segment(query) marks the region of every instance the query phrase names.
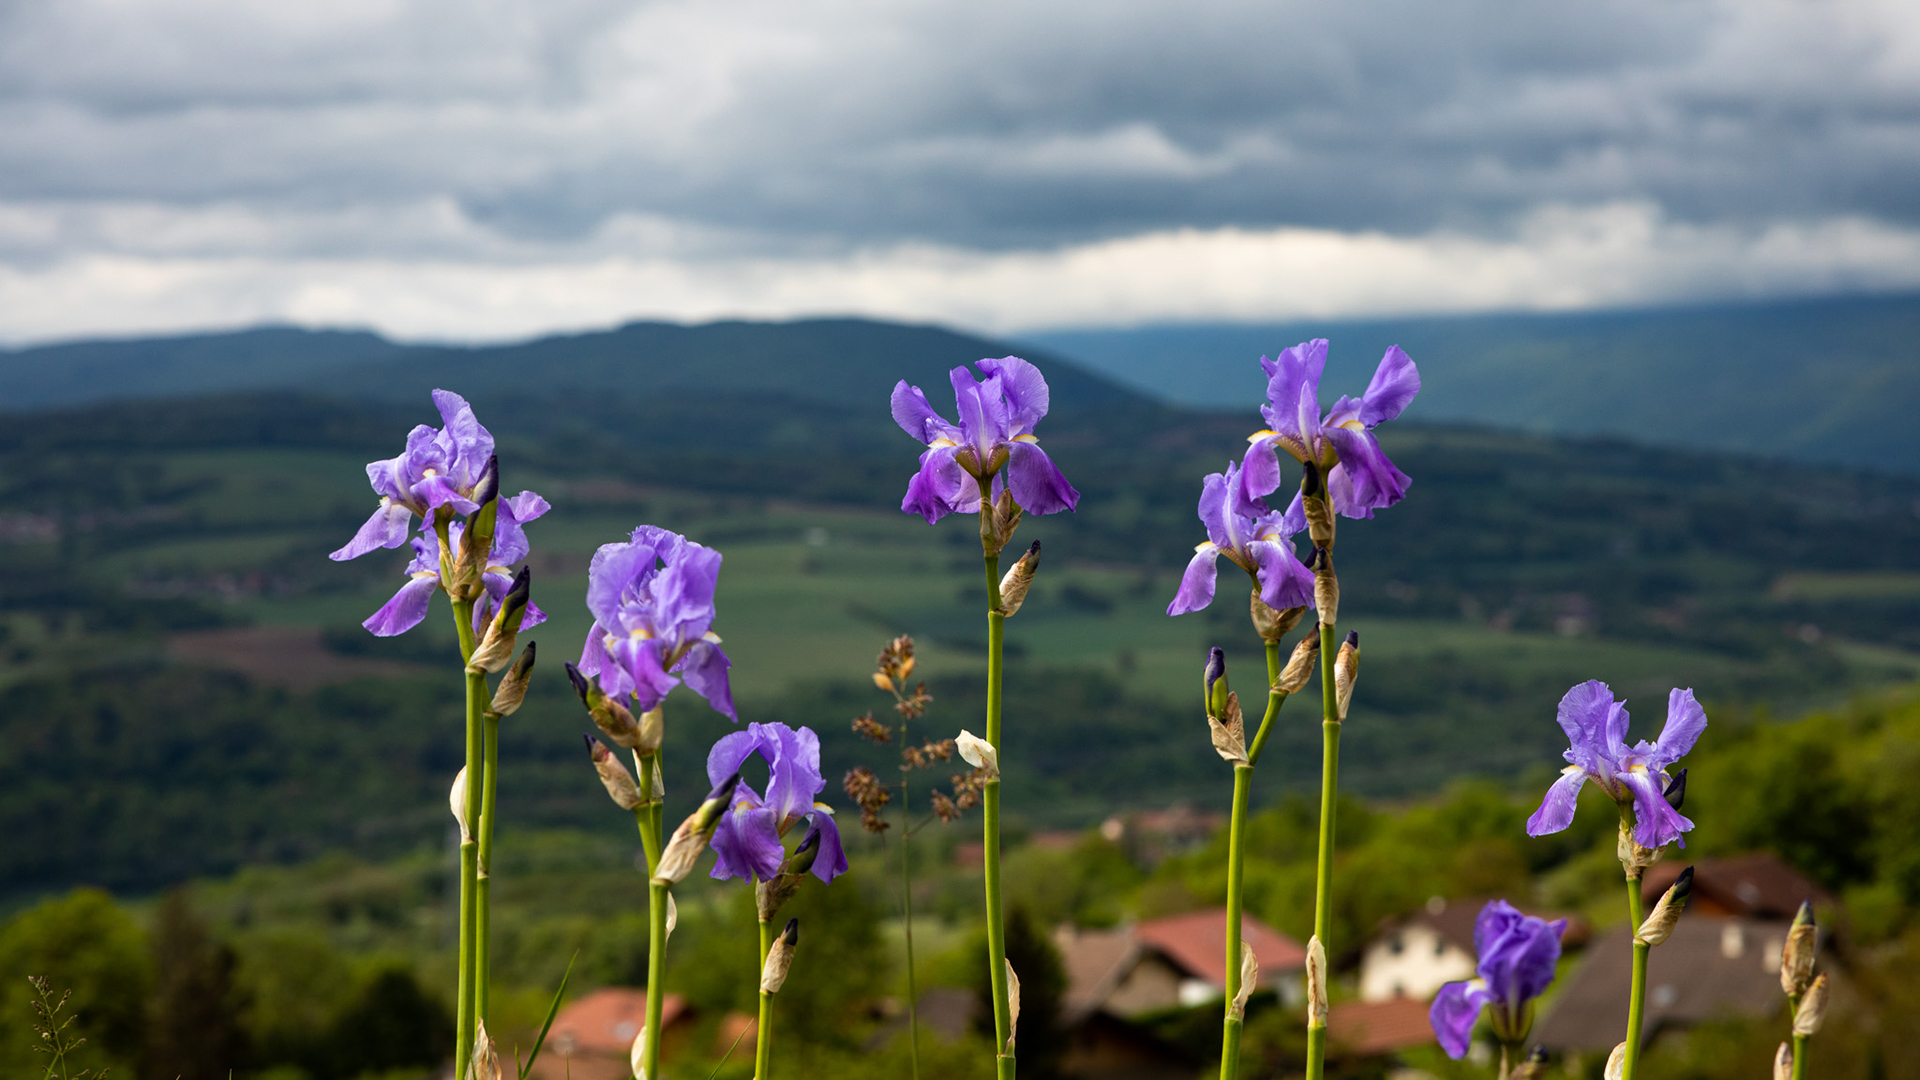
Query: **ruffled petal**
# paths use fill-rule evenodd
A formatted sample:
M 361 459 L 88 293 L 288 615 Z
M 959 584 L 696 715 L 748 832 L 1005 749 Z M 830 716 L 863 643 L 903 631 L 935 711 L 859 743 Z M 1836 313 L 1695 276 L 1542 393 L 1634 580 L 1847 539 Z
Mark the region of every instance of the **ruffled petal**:
M 980 384 L 976 382 L 966 365 L 951 368 L 949 375 L 951 384 L 955 394 L 959 427 L 962 433 L 962 442 L 977 449 L 992 441 L 999 441 L 988 437 L 988 420 L 985 414 Z
M 1589 776 L 1580 766 L 1568 766 L 1549 788 L 1540 806 L 1527 822 L 1528 835 L 1536 837 L 1563 831 L 1571 825 L 1576 809 L 1581 786 Z
M 1454 1060 L 1463 1059 L 1470 1045 L 1472 1032 L 1484 1007 L 1493 997 L 1478 980 L 1446 983 L 1433 1001 L 1429 1014 L 1430 1024 L 1443 1050 Z
M 989 376 L 997 375 L 1008 406 L 1009 436 L 1029 434 L 1049 410 L 1050 393 L 1045 379 L 1034 365 L 1014 355 L 1002 358 L 979 360 L 975 366 Z
M 627 677 L 634 695 L 641 711 L 647 711 L 659 706 L 667 694 L 680 680 L 669 674 L 661 666 L 658 639 L 639 639 L 629 636 L 616 639 L 608 651 L 609 655 Z
M 1278 489 L 1283 479 L 1277 457 L 1277 438 L 1269 433 L 1251 437 L 1240 467 L 1240 483 L 1250 496 L 1264 496 Z
M 1267 394 L 1271 409 L 1268 418 L 1275 431 L 1305 439 L 1312 435 L 1318 419 L 1317 392 L 1326 361 L 1328 343 L 1326 339 L 1314 339 L 1283 350 L 1277 361 L 1269 362 L 1262 358 L 1263 366 L 1269 373 Z M 1301 404 L 1304 397 L 1313 418 L 1303 423 Z
M 437 388 L 432 397 L 445 425 L 445 431 L 456 454 L 456 460 L 449 463 L 464 488 L 477 481 L 488 459 L 493 456 L 495 447 L 493 438 L 486 428 L 479 423 L 469 403 L 461 395 Z
M 1597 776 L 1610 776 L 1625 749 L 1619 738 L 1624 732 L 1625 711 L 1617 704 L 1609 687 L 1597 679 L 1570 687 L 1557 707 L 1556 718 L 1569 740 L 1569 749 L 1564 756 L 1570 762 Z
M 820 769 L 820 746 L 817 734 L 808 727 L 793 728 L 778 722 L 760 725 L 765 736 L 777 742 L 779 753 L 772 766 L 766 804 L 775 811 L 777 825 L 792 817 L 803 817 L 810 813 L 814 804 L 814 796 L 824 789 L 825 781 Z
M 901 508 L 903 512 L 920 514 L 930 525 L 950 513 L 978 511 L 978 485 L 955 460 L 955 448 L 929 449 L 921 455 L 919 470 L 910 481 Z M 967 492 L 971 492 L 971 510 L 968 505 Z
M 654 571 L 658 556 L 652 547 L 633 543 L 613 543 L 600 546 L 590 561 L 585 603 L 599 624 L 611 633 L 629 630 L 623 610 L 623 602 L 630 586 L 637 582 L 647 580 Z
M 1632 794 L 1635 810 L 1634 838 L 1642 847 L 1657 848 L 1678 841 L 1684 843 L 1683 834 L 1692 829 L 1693 823 L 1674 809 L 1665 799 L 1661 775 L 1642 768 L 1633 768 L 1621 774 L 1620 779 Z
M 764 745 L 762 725 L 752 724 L 745 730 L 732 732 L 719 738 L 710 749 L 706 766 L 710 785 L 716 786 L 728 777 L 741 770 L 749 757 L 758 752 L 771 764 L 775 752 Z M 751 795 L 752 788 L 735 789 Z
M 729 674 L 730 660 L 720 646 L 708 641 L 698 641 L 690 647 L 685 657 L 675 670 L 684 680 L 686 685 L 708 701 L 711 708 L 737 723 L 738 715 L 731 695 Z
M 738 800 L 722 817 L 710 842 L 710 846 L 718 856 L 709 877 L 722 880 L 731 878 L 768 880 L 777 874 L 785 852 L 777 833 L 774 811 Z
M 413 516 L 406 506 L 393 502 L 391 498 L 383 498 L 381 505 L 360 528 L 347 544 L 330 554 L 329 558 L 335 561 L 344 561 L 358 557 L 374 550 L 398 548 L 407 541 Z
M 1351 487 L 1351 505 L 1341 511 L 1348 517 L 1372 516 L 1357 511 L 1370 511 L 1389 507 L 1403 498 L 1411 482 L 1384 454 L 1371 432 L 1349 426 L 1333 426 L 1325 429 L 1324 434 L 1334 446 Z
M 893 390 L 891 401 L 892 415 L 898 425 L 908 434 L 924 445 L 933 443 L 936 439 L 947 439 L 957 443 L 962 441 L 962 434 L 959 429 L 939 415 L 930 405 L 923 391 L 901 379 Z
M 820 850 L 810 871 L 824 883 L 829 884 L 838 876 L 846 872 L 849 864 L 842 845 L 842 841 L 831 809 L 824 804 L 816 803 L 810 820 L 813 828 L 818 831 Z
M 1175 596 L 1167 610 L 1168 616 L 1175 616 L 1203 609 L 1209 605 L 1215 594 L 1217 572 L 1216 563 L 1221 549 L 1209 541 L 1200 545 L 1185 571 Z
M 1005 471 L 1014 499 L 1026 514 L 1040 515 L 1075 509 L 1080 495 L 1057 469 L 1044 451 L 1032 443 L 1016 441 L 1008 444 L 1009 458 Z
M 1649 755 L 1649 765 L 1658 770 L 1664 770 L 1692 749 L 1707 724 L 1707 719 L 1692 690 L 1677 688 L 1670 691 L 1668 712 L 1664 726 Z
M 1314 575 L 1298 559 L 1290 542 L 1262 540 L 1248 545 L 1259 569 L 1257 575 L 1260 585 L 1262 601 L 1270 607 L 1278 609 L 1313 606 Z
M 386 637 L 401 634 L 419 624 L 425 618 L 431 598 L 440 583 L 437 574 L 416 574 L 394 594 L 391 599 L 361 624 L 375 636 Z
M 1359 419 L 1369 428 L 1398 416 L 1422 388 L 1416 364 L 1395 344 L 1386 351 L 1360 401 Z

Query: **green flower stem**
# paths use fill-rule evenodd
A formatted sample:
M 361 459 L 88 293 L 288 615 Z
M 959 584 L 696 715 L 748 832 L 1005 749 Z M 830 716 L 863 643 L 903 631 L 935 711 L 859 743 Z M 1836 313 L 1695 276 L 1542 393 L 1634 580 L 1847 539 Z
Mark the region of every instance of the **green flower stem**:
M 640 1076 L 646 1080 L 657 1080 L 660 1076 L 659 1066 L 664 974 L 664 957 L 667 940 L 666 920 L 669 886 L 649 880 L 649 945 L 645 1040 Z
M 1244 846 L 1244 834 L 1253 768 L 1265 744 L 1273 723 L 1287 695 L 1273 687 L 1281 669 L 1278 642 L 1267 642 L 1265 648 L 1269 690 L 1265 714 L 1248 753 L 1249 765 L 1235 765 L 1232 810 L 1230 821 L 1227 898 L 1225 1015 L 1223 1022 L 1221 1080 L 1233 1080 L 1237 1077 L 1244 1019 L 1233 1015 L 1233 1003 L 1241 988 L 1240 980 Z
M 1000 1080 L 1011 1080 L 1015 1075 L 1015 1059 L 1007 1044 L 1012 1036 L 1000 871 L 1000 779 L 987 780 L 982 791 L 985 889 L 991 991 L 995 1021 L 997 1074 Z M 1003 674 L 1004 616 L 1000 614 L 999 559 L 995 552 L 984 556 L 988 604 L 989 651 L 988 656 L 988 688 L 985 737 L 998 753 L 1001 746 L 1001 726 Z M 990 513 L 989 502 L 983 497 L 983 518 Z
M 1633 943 L 1630 1007 L 1623 1063 L 1622 1080 L 1633 1080 L 1639 1060 L 1645 1001 L 1646 970 L 1650 946 L 1637 941 Z M 1627 879 L 1628 902 L 1632 927 L 1636 931 L 1645 919 L 1639 876 Z
M 758 1011 L 756 1030 L 755 1080 L 770 1080 L 772 1028 L 771 1004 L 773 995 L 762 990 L 759 994 Z M 771 921 L 759 920 L 759 952 L 761 967 L 763 971 L 771 947 L 773 931 Z
M 641 1075 L 649 1080 L 657 1080 L 663 995 L 664 959 L 667 937 L 668 886 L 652 882 L 662 854 L 663 792 L 654 790 L 652 781 L 661 755 L 657 752 L 651 755 L 638 755 L 639 787 L 643 802 L 633 810 L 648 868 L 649 942 L 645 1020 L 647 1036 L 641 1066 Z
M 1320 649 L 1323 708 L 1323 764 L 1318 856 L 1316 874 L 1314 934 L 1331 955 L 1329 938 L 1331 906 L 1332 866 L 1335 837 L 1335 812 L 1338 776 L 1338 759 L 1341 722 L 1339 717 L 1334 672 L 1338 643 L 1335 626 L 1324 621 L 1320 625 Z M 1320 1080 L 1324 1073 L 1326 1029 L 1313 1023 L 1309 1012 L 1307 1080 Z
M 482 1022 L 489 1021 L 490 975 L 490 867 L 496 811 L 496 784 L 500 717 L 490 712 L 483 713 L 483 773 L 477 857 L 475 903 L 475 1016 Z M 486 690 L 484 675 L 469 675 L 469 680 L 479 680 L 477 697 L 484 698 Z
M 477 996 L 478 949 L 477 923 L 479 855 L 477 839 L 464 835 L 460 850 L 461 861 L 458 978 L 456 1001 L 456 1078 L 467 1076 L 474 1044 Z M 480 820 L 482 779 L 485 771 L 481 714 L 486 695 L 484 675 L 465 675 L 465 756 L 466 772 L 463 813 L 469 835 Z M 471 655 L 475 644 L 472 623 L 473 601 L 454 601 L 452 606 L 463 664 Z M 443 534 L 442 551 L 447 549 Z
M 1808 1044 L 1808 1036 L 1795 1034 L 1791 1038 L 1793 1059 L 1792 1063 L 1791 1080 L 1804 1080 L 1807 1060 Z
M 901 770 L 901 819 L 903 828 L 901 834 L 901 870 L 910 1055 L 912 1080 L 920 1080 L 917 1024 L 917 982 L 915 970 L 911 888 L 910 840 L 913 830 L 910 799 L 909 770 L 904 764 Z M 901 723 L 901 743 L 907 745 L 908 721 L 903 717 Z

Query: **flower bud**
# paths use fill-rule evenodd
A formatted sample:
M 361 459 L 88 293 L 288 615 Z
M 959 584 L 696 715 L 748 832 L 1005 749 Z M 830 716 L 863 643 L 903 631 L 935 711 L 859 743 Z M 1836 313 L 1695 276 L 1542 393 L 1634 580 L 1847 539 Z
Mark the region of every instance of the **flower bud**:
M 1004 1052 L 1004 1056 L 1013 1056 L 1017 1034 L 1021 1000 L 1020 981 L 1010 960 L 1006 960 L 1007 992 L 1009 1011 L 1008 1037 Z
M 708 843 L 731 799 L 741 774 L 737 770 L 713 789 L 695 812 L 684 820 L 675 831 L 660 858 L 652 879 L 656 884 L 676 884 L 687 875 Z
M 1227 679 L 1224 652 L 1220 647 L 1212 647 L 1209 652 L 1203 672 L 1203 698 L 1207 716 L 1216 718 L 1225 717 L 1229 687 Z
M 595 682 L 581 673 L 571 662 L 563 665 L 570 680 L 597 726 L 613 744 L 632 749 L 639 749 L 645 740 L 640 726 L 626 707 L 602 691 Z
M 1236 694 L 1229 692 L 1225 699 L 1224 718 L 1208 716 L 1213 746 L 1223 759 L 1236 766 L 1250 764 L 1246 746 L 1243 713 Z
M 1777 1049 L 1773 1064 L 1773 1080 L 1791 1080 L 1793 1069 L 1793 1061 L 1794 1055 L 1790 1043 L 1782 1042 Z
M 997 556 L 1010 541 L 1024 514 L 1007 489 L 989 507 L 983 507 L 981 526 L 982 551 L 989 556 Z M 985 475 L 990 477 L 1006 461 L 1006 451 L 1002 447 L 990 460 Z M 956 460 L 970 452 L 963 449 Z
M 1359 649 L 1357 630 L 1348 634 L 1337 652 L 1334 665 L 1334 678 L 1336 694 L 1337 718 L 1343 720 L 1347 717 L 1349 705 L 1357 677 Z
M 1329 1009 L 1327 993 L 1327 959 L 1324 946 L 1316 934 L 1310 937 L 1307 951 L 1306 966 L 1308 1029 L 1323 1028 L 1327 1025 Z
M 623 809 L 631 811 L 645 804 L 646 800 L 642 796 L 633 776 L 608 748 L 590 734 L 584 736 L 595 770 L 612 800 Z
M 642 713 L 638 722 L 638 734 L 635 744 L 630 748 L 638 754 L 649 756 L 656 755 L 661 749 L 664 739 L 664 714 L 663 705 Z
M 1329 548 L 1323 546 L 1316 549 L 1314 592 L 1315 605 L 1321 622 L 1330 626 L 1337 625 L 1340 590 Z
M 1335 540 L 1335 523 L 1333 507 L 1323 482 L 1322 471 L 1318 465 L 1312 462 L 1304 462 L 1303 467 L 1303 477 L 1301 491 L 1303 508 L 1307 521 L 1310 537 L 1317 548 L 1330 549 Z M 1331 623 L 1335 621 L 1323 614 L 1322 618 Z
M 963 729 L 955 740 L 956 748 L 964 760 L 977 769 L 984 769 L 988 774 L 985 779 L 989 782 L 998 781 L 1000 776 L 997 760 L 997 750 L 988 742 Z
M 1274 687 L 1279 690 L 1290 695 L 1299 691 L 1311 678 L 1317 663 L 1320 644 L 1319 624 L 1317 622 L 1294 648 Z
M 449 806 L 459 827 L 462 843 L 472 842 L 474 838 L 467 819 L 467 771 L 464 766 L 456 775 L 449 796 Z
M 1817 944 L 1817 927 L 1814 923 L 1810 901 L 1804 901 L 1790 927 L 1782 953 L 1780 980 L 1784 993 L 1797 998 L 1806 992 L 1813 979 L 1813 969 Z
M 798 936 L 798 919 L 794 918 L 788 921 L 784 931 L 772 944 L 764 964 L 759 986 L 760 992 L 768 995 L 777 994 L 787 978 Z
M 535 662 L 537 643 L 530 641 L 513 665 L 507 671 L 496 688 L 488 709 L 494 716 L 503 718 L 511 715 L 521 707 L 530 681 L 530 674 Z
M 1299 607 L 1276 609 L 1266 604 L 1260 597 L 1258 590 L 1253 590 L 1250 595 L 1250 617 L 1257 634 L 1266 642 L 1277 643 L 1302 620 L 1307 608 Z
M 1682 768 L 1672 779 L 1664 793 L 1664 797 L 1667 802 L 1676 812 L 1680 810 L 1684 802 L 1688 769 Z
M 1823 972 L 1813 980 L 1800 1002 L 1792 1021 L 1792 1034 L 1797 1037 L 1809 1037 L 1817 1034 L 1824 1020 L 1828 1002 L 1829 976 Z
M 470 673 L 495 672 L 507 666 L 512 657 L 516 637 L 530 598 L 530 568 L 523 566 L 516 575 L 508 592 L 502 599 L 480 643 L 475 648 L 465 669 Z
M 1629 827 L 1623 823 L 1619 828 L 1616 852 L 1628 880 L 1636 880 L 1641 877 L 1645 868 L 1658 861 L 1665 852 L 1665 848 L 1646 848 L 1638 843 Z
M 501 1080 L 501 1069 L 495 1045 L 487 1031 L 484 1019 L 479 1019 L 476 1024 L 476 1031 L 471 1060 L 470 1080 Z
M 778 872 L 771 878 L 760 882 L 756 887 L 757 918 L 763 922 L 770 922 L 779 909 L 792 897 L 816 860 L 820 847 L 821 829 L 816 825 L 809 829 L 799 846 L 783 860 Z
M 447 591 L 454 599 L 464 600 L 479 598 L 484 588 L 480 580 L 490 559 L 496 532 L 500 485 L 498 458 L 491 455 L 470 496 L 478 506 L 465 520 L 458 551 L 454 553 L 454 580 Z
M 1243 941 L 1240 969 L 1240 985 L 1229 1007 L 1229 1013 L 1235 1020 L 1244 1020 L 1246 1003 L 1258 979 L 1258 962 L 1250 945 Z
M 1000 583 L 1000 614 L 1009 617 L 1017 614 L 1035 578 L 1040 558 L 1041 544 L 1037 539 L 1005 574 Z
M 1671 935 L 1690 895 L 1695 868 L 1688 866 L 1679 876 L 1639 927 L 1634 937 L 1636 943 L 1652 946 L 1663 944 Z
M 1614 1047 L 1608 1057 L 1603 1070 L 1603 1080 L 1622 1080 L 1627 1046 L 1626 1042 L 1621 1042 Z

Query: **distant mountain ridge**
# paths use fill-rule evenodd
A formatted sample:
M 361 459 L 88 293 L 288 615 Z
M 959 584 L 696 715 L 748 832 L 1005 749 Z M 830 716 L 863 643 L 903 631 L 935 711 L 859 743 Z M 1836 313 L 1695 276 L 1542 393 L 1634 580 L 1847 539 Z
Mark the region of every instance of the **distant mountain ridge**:
M 456 388 L 477 400 L 520 401 L 548 412 L 578 401 L 580 412 L 616 419 L 637 412 L 621 403 L 705 400 L 719 425 L 780 426 L 808 402 L 868 414 L 903 377 L 945 408 L 947 369 L 988 356 L 1021 354 L 1046 368 L 1058 417 L 1105 418 L 1117 427 L 1182 406 L 1252 413 L 1264 395 L 1257 358 L 1316 335 L 1333 339 L 1326 398 L 1359 390 L 1385 346 L 1398 343 L 1414 356 L 1426 378 L 1407 418 L 1435 422 L 1463 421 L 1545 434 L 1621 436 L 1640 442 L 1920 473 L 1920 294 L 1624 312 L 1238 325 L 1200 325 L 1030 334 L 1018 345 L 939 328 L 846 318 L 783 322 L 633 323 L 614 329 L 485 346 L 410 345 L 367 332 L 266 327 L 234 332 L 67 343 L 0 352 L 0 411 L 40 411 L 108 401 L 139 401 L 241 391 L 299 391 L 388 403 L 417 403 L 435 385 Z
M 0 352 L 0 408 L 34 411 L 113 401 L 184 397 L 236 391 L 301 390 L 348 398 L 417 403 L 433 387 L 456 388 L 473 398 L 590 396 L 599 401 L 660 396 L 773 397 L 860 406 L 885 401 L 895 382 L 903 378 L 951 405 L 947 373 L 952 367 L 1014 352 L 1012 346 L 941 328 L 848 318 L 771 322 L 725 321 L 696 325 L 640 321 L 604 331 L 549 336 L 518 343 L 476 346 L 400 345 L 369 332 L 268 327 L 232 332 L 155 338 L 77 342 Z M 1147 394 L 1047 354 L 1028 356 L 1046 367 L 1052 393 L 1065 408 L 1150 405 Z
M 1203 324 L 1029 334 L 1024 338 L 1172 402 L 1198 408 L 1250 407 L 1262 401 L 1265 383 L 1256 359 L 1312 337 L 1330 338 L 1329 379 L 1323 406 L 1339 393 L 1357 393 L 1388 345 L 1400 344 L 1421 366 L 1424 387 L 1406 415 L 1429 422 L 1469 421 L 1545 434 L 1621 436 L 1643 442 L 1920 473 L 1920 294 L 1715 305 L 1657 310 L 1231 325 Z

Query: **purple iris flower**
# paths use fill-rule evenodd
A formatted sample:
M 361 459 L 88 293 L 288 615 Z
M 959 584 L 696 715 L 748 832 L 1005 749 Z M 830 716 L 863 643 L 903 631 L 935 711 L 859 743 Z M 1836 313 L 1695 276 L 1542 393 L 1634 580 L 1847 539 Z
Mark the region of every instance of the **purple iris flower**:
M 1245 489 L 1245 473 L 1230 461 L 1225 472 L 1206 476 L 1197 511 L 1210 539 L 1198 545 L 1167 612 L 1170 617 L 1206 608 L 1215 595 L 1217 558 L 1224 556 L 1255 577 L 1263 603 L 1277 609 L 1312 606 L 1314 575 L 1298 559 L 1289 539 L 1307 528 L 1303 508 L 1297 501 L 1284 512 L 1271 511 L 1263 499 Z
M 1630 716 L 1605 683 L 1590 681 L 1571 688 L 1560 702 L 1557 719 L 1571 742 L 1563 757 L 1570 763 L 1547 792 L 1542 804 L 1526 824 L 1529 835 L 1538 836 L 1565 830 L 1572 822 L 1581 785 L 1590 778 L 1620 804 L 1632 803 L 1635 813 L 1634 840 L 1645 848 L 1658 848 L 1677 840 L 1684 847 L 1683 833 L 1692 829 L 1693 823 L 1670 805 L 1664 796 L 1671 782 L 1667 769 L 1692 748 L 1708 721 L 1691 689 L 1670 691 L 1667 720 L 1658 739 L 1650 744 L 1643 739 L 1630 748 L 1624 744 Z
M 1553 982 L 1566 919 L 1550 921 L 1521 913 L 1505 900 L 1493 900 L 1482 909 L 1475 924 L 1478 979 L 1445 983 L 1430 1008 L 1430 1023 L 1444 1050 L 1454 1059 L 1461 1059 L 1468 1050 L 1471 1033 L 1483 1009 L 1490 1006 L 1496 1036 L 1508 1044 L 1524 1040 L 1531 1021 L 1527 1006 Z
M 473 618 L 476 630 L 490 621 L 494 608 L 512 587 L 513 575 L 508 568 L 528 555 L 529 545 L 522 524 L 544 515 L 551 507 L 541 496 L 525 490 L 517 496 L 499 500 L 493 544 L 481 579 L 486 593 L 474 604 Z M 443 562 L 437 533 L 429 532 L 410 538 L 415 557 L 405 570 L 410 579 L 385 604 L 362 624 L 376 636 L 394 636 L 410 630 L 424 619 L 433 593 L 442 587 L 441 570 Z M 519 629 L 524 630 L 544 622 L 547 616 L 530 600 Z M 453 550 L 458 552 L 465 525 L 456 519 L 447 526 Z
M 903 511 L 922 515 L 930 525 L 949 513 L 975 513 L 981 508 L 977 478 L 992 475 L 992 499 L 1010 487 L 1013 499 L 1027 514 L 1047 514 L 1075 508 L 1080 497 L 1039 446 L 1032 431 L 1049 409 L 1049 389 L 1037 368 L 1019 357 L 980 360 L 974 365 L 985 377 L 976 383 L 964 364 L 949 371 L 961 424 L 956 428 L 932 409 L 923 391 L 900 380 L 890 399 L 893 417 L 902 429 L 927 446 L 901 506 Z
M 586 601 L 595 621 L 588 633 L 577 669 L 586 675 L 598 675 L 601 689 L 613 697 L 632 692 L 643 712 L 657 707 L 673 687 L 683 681 L 717 711 L 737 721 L 728 674 L 730 663 L 711 627 L 716 614 L 714 601 L 722 554 L 657 526 L 641 526 L 633 531 L 630 542 L 602 545 L 591 560 Z
M 1244 461 L 1249 489 L 1265 493 L 1276 489 L 1281 481 L 1272 447 L 1283 449 L 1303 464 L 1312 463 L 1323 469 L 1336 512 L 1349 518 L 1371 518 L 1374 511 L 1400 501 L 1411 481 L 1383 453 L 1372 430 L 1380 423 L 1398 416 L 1421 388 L 1416 364 L 1397 346 L 1389 347 L 1363 395 L 1358 400 L 1342 396 L 1322 418 L 1317 395 L 1327 356 L 1328 340 L 1316 339 L 1284 350 L 1277 361 L 1262 357 L 1261 363 L 1268 376 L 1268 403 L 1261 408 L 1269 428 L 1253 435 Z
M 477 420 L 467 400 L 452 392 L 436 389 L 432 396 L 446 426 L 440 430 L 422 424 L 410 431 L 405 450 L 393 459 L 369 463 L 366 468 L 374 492 L 382 497 L 380 506 L 345 546 L 329 555 L 334 561 L 345 561 L 378 549 L 396 549 L 406 542 L 413 516 L 421 517 L 424 529 L 442 506 L 464 517 L 479 507 L 471 497 L 494 452 L 494 438 Z
M 743 780 L 734 788 L 734 804 L 722 818 L 710 842 L 718 857 L 710 876 L 716 879 L 735 878 L 769 880 L 778 873 L 786 852 L 782 838 L 793 826 L 805 822 L 810 826 L 802 846 L 819 845 L 810 871 L 826 884 L 849 868 L 831 808 L 813 798 L 826 787 L 819 761 L 820 751 L 817 733 L 804 726 L 796 728 L 777 723 L 750 723 L 746 729 L 723 736 L 710 750 L 707 767 L 710 776 L 724 778 L 738 773 L 749 757 L 758 754 L 769 766 L 769 779 L 764 799 Z

